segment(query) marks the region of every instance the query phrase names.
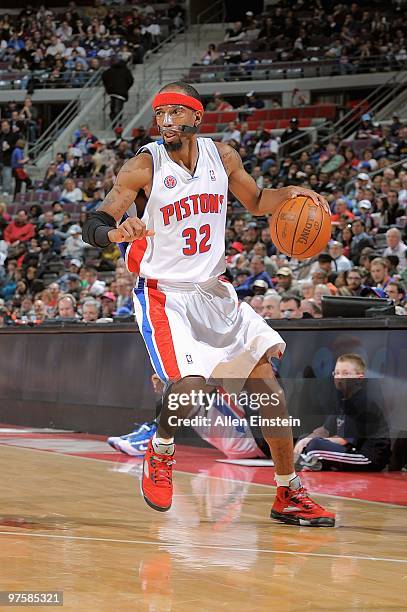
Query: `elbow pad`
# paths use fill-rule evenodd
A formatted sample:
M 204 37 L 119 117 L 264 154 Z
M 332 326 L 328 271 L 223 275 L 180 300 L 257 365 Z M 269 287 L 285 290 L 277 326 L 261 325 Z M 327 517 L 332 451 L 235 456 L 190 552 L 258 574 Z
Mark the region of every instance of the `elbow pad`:
M 109 214 L 103 211 L 98 211 L 90 213 L 89 218 L 86 220 L 82 229 L 82 239 L 87 243 L 95 247 L 104 248 L 108 246 L 111 242 L 108 237 L 108 232 L 112 229 L 116 229 L 117 225 L 115 219 Z

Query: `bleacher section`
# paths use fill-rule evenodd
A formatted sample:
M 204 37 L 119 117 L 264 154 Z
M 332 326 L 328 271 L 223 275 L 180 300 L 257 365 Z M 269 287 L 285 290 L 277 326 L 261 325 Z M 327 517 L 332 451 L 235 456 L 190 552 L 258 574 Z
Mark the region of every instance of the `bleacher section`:
M 205 112 L 204 117 L 204 121 L 200 127 L 200 135 L 212 135 L 221 133 L 229 121 L 241 121 L 243 120 L 248 122 L 249 131 L 254 131 L 261 126 L 270 130 L 279 130 L 286 129 L 289 125 L 290 119 L 294 117 L 298 118 L 300 128 L 307 128 L 322 122 L 335 119 L 337 114 L 337 106 L 334 104 L 322 104 L 303 107 L 290 107 L 275 109 L 264 109 L 251 111 L 236 109 L 232 111 L 216 112 Z M 157 126 L 150 127 L 150 136 L 154 137 L 158 136 Z

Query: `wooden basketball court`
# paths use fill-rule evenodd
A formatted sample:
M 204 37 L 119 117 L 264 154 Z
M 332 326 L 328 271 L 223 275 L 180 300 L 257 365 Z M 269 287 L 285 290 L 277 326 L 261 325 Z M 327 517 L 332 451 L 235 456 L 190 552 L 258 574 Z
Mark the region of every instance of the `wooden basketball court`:
M 405 610 L 407 598 L 407 555 L 406 510 L 402 505 L 315 495 L 316 500 L 338 512 L 337 527 L 333 529 L 300 528 L 281 525 L 268 518 L 274 490 L 271 486 L 251 483 L 250 469 L 218 463 L 215 468 L 176 473 L 174 504 L 170 512 L 161 514 L 149 509 L 141 498 L 138 477 L 141 461 L 110 454 L 108 460 L 66 454 L 3 444 L 0 448 L 0 468 L 2 476 L 2 493 L 0 535 L 0 590 L 63 591 L 65 610 L 132 610 L 143 612 L 236 611 L 373 610 Z

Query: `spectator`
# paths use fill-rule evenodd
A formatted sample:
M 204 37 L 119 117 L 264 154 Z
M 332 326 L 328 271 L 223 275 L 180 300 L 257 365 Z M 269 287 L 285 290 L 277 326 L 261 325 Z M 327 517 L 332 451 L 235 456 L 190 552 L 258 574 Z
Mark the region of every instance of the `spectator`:
M 386 466 L 390 458 L 391 445 L 388 425 L 384 416 L 384 402 L 380 388 L 376 385 L 374 393 L 369 392 L 365 381 L 366 365 L 363 359 L 357 354 L 342 354 L 337 360 L 333 374 L 335 386 L 337 390 L 335 412 L 327 418 L 322 426 L 317 428 L 309 435 L 297 442 L 294 449 L 297 470 L 306 467 L 316 470 L 365 471 L 380 471 Z
M 344 249 L 342 244 L 337 241 L 331 241 L 329 244 L 329 254 L 332 258 L 331 267 L 333 272 L 338 272 L 336 273 L 347 271 L 351 269 L 353 265 L 351 261 L 346 257 L 343 254 Z
M 236 21 L 232 27 L 227 29 L 224 39 L 224 42 L 237 42 L 242 40 L 246 37 L 246 33 L 243 29 L 243 25 L 241 21 Z
M 79 131 L 76 135 L 73 145 L 80 153 L 82 155 L 86 155 L 93 154 L 96 150 L 97 137 L 91 133 L 87 124 L 82 124 Z
M 273 283 L 271 279 L 265 270 L 265 266 L 264 261 L 261 257 L 257 256 L 253 256 L 250 266 L 251 274 L 244 283 L 235 288 L 237 293 L 240 298 L 253 295 L 253 285 L 256 280 L 264 280 L 267 284 L 269 288 L 273 288 Z
M 93 267 L 89 266 L 85 268 L 85 276 L 89 293 L 92 296 L 96 297 L 102 295 L 105 291 L 106 287 L 106 283 L 104 281 L 98 280 L 97 270 Z
M 23 139 L 18 139 L 12 152 L 11 160 L 11 164 L 13 175 L 15 179 L 14 199 L 21 190 L 23 183 L 27 188 L 31 188 L 32 182 L 23 166 L 29 161 L 29 157 L 25 156 L 24 153 L 25 143 Z
M 106 318 L 110 318 L 112 317 L 116 307 L 116 299 L 114 293 L 110 291 L 106 291 L 101 297 L 102 311 L 102 316 Z
M 18 138 L 11 130 L 9 121 L 5 120 L 2 120 L 0 126 L 0 165 L 1 171 L 2 189 L 4 194 L 10 194 L 12 187 L 12 171 L 11 158 L 14 147 Z
M 102 76 L 103 83 L 107 94 L 110 96 L 110 119 L 112 123 L 120 118 L 122 113 L 124 104 L 128 99 L 128 93 L 134 82 L 132 74 L 123 60 L 115 59 L 112 63 L 110 68 L 105 71 Z
M 383 257 L 386 257 L 390 255 L 396 255 L 399 259 L 400 266 L 400 270 L 404 270 L 407 266 L 407 245 L 402 242 L 401 237 L 401 232 L 396 228 L 390 228 L 386 233 L 386 237 L 387 247 L 383 253 Z
M 221 112 L 233 110 L 233 106 L 228 102 L 224 100 L 220 92 L 216 92 L 214 95 L 213 101 L 211 101 L 207 104 L 206 109 L 208 111 L 214 111 Z
M 11 245 L 13 245 L 28 241 L 35 236 L 35 229 L 33 224 L 29 222 L 27 212 L 21 209 L 17 213 L 15 219 L 11 221 L 4 231 L 4 240 Z
M 265 319 L 281 319 L 281 313 L 280 308 L 281 296 L 277 294 L 267 294 L 267 291 L 262 302 L 262 307 L 261 316 Z
M 363 248 L 367 247 L 365 246 L 373 247 L 373 241 L 368 235 L 365 230 L 365 226 L 364 222 L 360 219 L 355 219 L 352 224 L 352 228 L 353 236 L 350 247 L 350 257 L 353 263 L 356 265 L 358 264 L 360 255 Z
M 386 292 L 389 298 L 394 300 L 395 304 L 399 306 L 405 306 L 406 291 L 405 290 L 404 285 L 395 281 L 389 281 L 386 287 Z
M 49 241 L 45 238 L 41 240 L 40 247 L 40 252 L 38 255 L 37 264 L 38 262 L 38 273 L 37 271 L 38 278 L 42 279 L 45 275 L 51 272 L 50 264 L 59 263 L 59 258 L 56 252 L 52 249 Z M 56 285 L 58 289 L 59 291 L 58 285 Z
M 302 299 L 301 302 L 300 310 L 303 318 L 322 318 L 322 311 L 320 306 L 318 306 L 314 299 Z
M 376 257 L 371 263 L 370 269 L 370 273 L 372 277 L 374 285 L 372 286 L 385 290 L 389 282 L 392 280 L 389 273 L 389 262 L 385 259 L 380 257 Z
M 222 137 L 222 142 L 226 143 L 230 143 L 231 139 L 232 140 L 239 144 L 240 142 L 241 137 L 240 132 L 237 128 L 237 122 L 235 121 L 230 121 L 224 131 L 224 133 Z
M 65 242 L 62 253 L 65 258 L 69 259 L 82 260 L 84 256 L 84 252 L 87 247 L 86 243 L 82 239 L 82 228 L 76 224 L 69 227 L 68 232 L 68 236 Z
M 85 323 L 91 323 L 96 322 L 99 317 L 100 307 L 99 303 L 94 299 L 86 299 L 83 304 L 82 309 L 82 321 Z
M 288 156 L 293 152 L 302 148 L 306 143 L 308 139 L 307 135 L 304 131 L 299 129 L 298 123 L 298 119 L 295 117 L 291 118 L 289 127 L 285 129 L 281 136 L 281 144 L 287 143 L 284 147 L 284 154 Z
M 300 298 L 296 295 L 288 293 L 285 293 L 281 296 L 280 307 L 281 318 L 288 319 L 298 319 L 302 318 L 302 313 L 300 308 L 301 304 Z
M 203 65 L 209 65 L 216 64 L 222 55 L 216 50 L 216 45 L 212 43 L 210 44 L 209 44 L 207 49 L 201 58 L 201 62 L 199 62 Z
M 253 91 L 251 91 L 246 94 L 246 101 L 242 108 L 246 108 L 250 110 L 253 109 L 261 109 L 265 107 L 265 102 Z
M 38 119 L 38 111 L 33 105 L 31 98 L 28 95 L 24 100 L 24 104 L 20 112 L 20 118 L 24 124 L 26 136 L 29 143 L 34 143 L 38 135 L 38 127 L 37 123 Z
M 75 182 L 71 178 L 67 178 L 64 182 L 64 188 L 60 196 L 60 202 L 79 202 L 83 200 L 83 196 L 82 192 L 80 188 L 75 186 Z
M 331 217 L 331 222 L 334 224 L 338 223 L 341 217 L 345 215 L 348 220 L 354 220 L 354 215 L 348 208 L 346 201 L 342 197 L 336 201 L 335 206 L 335 213 Z
M 296 288 L 296 286 L 293 278 L 293 274 L 291 270 L 288 266 L 283 266 L 279 268 L 276 274 L 276 291 L 280 294 L 284 294 L 288 292 L 292 293 Z
M 268 171 L 270 167 L 276 163 L 276 158 L 279 148 L 278 140 L 273 136 L 269 130 L 263 129 L 260 137 L 254 149 L 253 153 L 257 158 L 257 162 L 261 167 L 261 171 L 264 175 Z
M 323 173 L 330 174 L 338 170 L 345 162 L 345 158 L 341 154 L 337 152 L 336 147 L 333 143 L 329 143 L 326 148 L 326 149 L 321 155 L 319 159 L 320 163 L 320 171 Z
M 351 295 L 360 296 L 365 286 L 362 283 L 363 277 L 360 269 L 355 267 L 348 271 L 346 275 L 346 287 L 350 290 Z
M 331 295 L 331 292 L 329 288 L 326 284 L 316 284 L 314 288 L 314 298 L 313 298 L 318 307 L 321 308 L 322 304 L 322 297 Z
M 68 294 L 64 294 L 60 296 L 57 302 L 57 311 L 58 313 L 56 319 L 59 320 L 76 320 L 78 317 L 76 311 L 76 301 L 73 295 Z

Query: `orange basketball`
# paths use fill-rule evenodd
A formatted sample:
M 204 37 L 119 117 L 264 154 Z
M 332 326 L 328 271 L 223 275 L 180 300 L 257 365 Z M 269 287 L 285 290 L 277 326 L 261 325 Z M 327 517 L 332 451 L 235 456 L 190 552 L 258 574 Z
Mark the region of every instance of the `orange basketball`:
M 269 218 L 270 234 L 273 242 L 277 249 L 288 256 L 303 259 L 312 257 L 320 253 L 327 244 L 331 236 L 331 221 L 330 216 L 321 206 L 317 206 L 309 197 L 299 196 L 288 200 Z

